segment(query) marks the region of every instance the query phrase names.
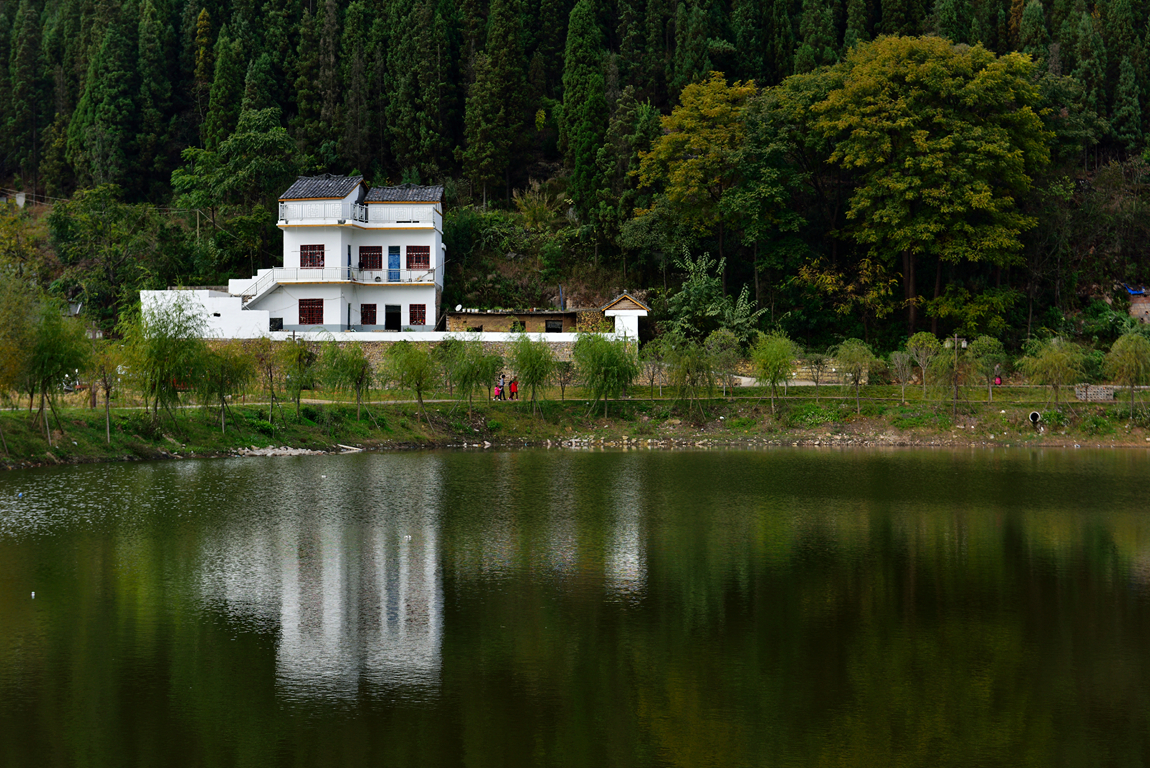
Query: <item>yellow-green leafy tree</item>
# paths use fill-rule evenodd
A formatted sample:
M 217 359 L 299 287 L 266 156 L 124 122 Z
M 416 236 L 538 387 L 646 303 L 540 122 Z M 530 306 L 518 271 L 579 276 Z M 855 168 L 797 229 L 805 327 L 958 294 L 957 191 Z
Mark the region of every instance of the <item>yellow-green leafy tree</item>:
M 901 265 L 909 325 L 913 330 L 919 298 L 914 275 L 918 263 L 985 263 L 1005 268 L 1022 260 L 1020 235 L 1035 226 L 1035 219 L 1019 210 L 1018 199 L 1029 191 L 1035 174 L 1048 164 L 1050 135 L 1040 117 L 1039 94 L 1030 57 L 1016 53 L 998 56 L 979 45 L 957 45 L 938 37 L 885 37 L 853 48 L 843 62 L 816 75 L 829 81 L 826 98 L 811 106 L 812 128 L 832 145 L 828 161 L 853 175 L 856 185 L 848 201 L 846 234 L 886 264 Z
M 641 186 L 653 188 L 659 192 L 652 207 L 636 212 L 640 216 L 651 214 L 658 207 L 670 209 L 676 217 L 699 234 L 717 233 L 719 248 L 719 260 L 723 260 L 725 232 L 731 223 L 731 215 L 721 204 L 724 194 L 737 183 L 739 166 L 737 151 L 743 142 L 745 134 L 743 111 L 747 101 L 756 91 L 752 81 L 728 83 L 722 73 L 712 72 L 707 80 L 686 86 L 680 94 L 680 103 L 669 116 L 662 117 L 663 133 L 648 152 L 641 153 L 639 173 Z

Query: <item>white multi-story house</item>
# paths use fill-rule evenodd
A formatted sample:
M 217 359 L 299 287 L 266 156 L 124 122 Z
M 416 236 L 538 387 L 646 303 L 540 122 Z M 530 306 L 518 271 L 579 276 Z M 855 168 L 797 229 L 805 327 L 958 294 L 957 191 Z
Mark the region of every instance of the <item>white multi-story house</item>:
M 260 270 L 252 279 L 231 279 L 226 291 L 208 288 L 140 292 L 144 308 L 157 307 L 182 299 L 193 302 L 205 316 L 207 336 L 219 338 L 252 338 L 279 331 L 334 332 L 433 331 L 438 323 L 446 251 L 443 241 L 443 187 L 408 185 L 368 188 L 362 177 L 326 176 L 301 177 L 279 198 L 277 226 L 283 231 L 283 261 L 280 267 Z
M 300 177 L 279 199 L 278 227 L 283 231 L 283 267 L 261 270 L 253 279 L 229 281 L 228 294 L 243 298 L 243 310 L 268 312 L 268 331 L 367 331 L 434 330 L 438 320 L 443 280 L 443 187 L 409 185 L 368 188 L 361 177 L 328 176 Z

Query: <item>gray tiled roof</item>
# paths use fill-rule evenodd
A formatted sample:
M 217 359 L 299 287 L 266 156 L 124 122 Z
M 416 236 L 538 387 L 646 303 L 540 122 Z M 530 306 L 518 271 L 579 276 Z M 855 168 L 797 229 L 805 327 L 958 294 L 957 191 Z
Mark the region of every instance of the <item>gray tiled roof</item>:
M 364 202 L 403 202 L 436 203 L 442 200 L 444 190 L 443 186 L 423 186 L 408 184 L 386 187 L 375 187 L 370 190 Z
M 280 196 L 279 200 L 343 198 L 353 191 L 363 180 L 362 176 L 349 177 L 330 174 L 308 177 L 304 176 L 298 177 L 294 184 Z

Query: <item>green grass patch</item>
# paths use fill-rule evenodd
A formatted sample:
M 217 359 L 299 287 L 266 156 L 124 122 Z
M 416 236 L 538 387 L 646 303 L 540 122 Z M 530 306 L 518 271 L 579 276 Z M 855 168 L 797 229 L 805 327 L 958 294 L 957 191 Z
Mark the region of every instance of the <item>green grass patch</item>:
M 917 408 L 911 408 L 901 407 L 889 416 L 890 425 L 899 429 L 922 429 L 949 430 L 953 425 L 949 414 L 927 411 Z
M 789 426 L 795 428 L 812 428 L 823 424 L 840 420 L 838 413 L 839 408 L 834 405 L 825 406 L 815 403 L 808 402 L 799 404 L 789 409 L 785 416 L 785 423 Z

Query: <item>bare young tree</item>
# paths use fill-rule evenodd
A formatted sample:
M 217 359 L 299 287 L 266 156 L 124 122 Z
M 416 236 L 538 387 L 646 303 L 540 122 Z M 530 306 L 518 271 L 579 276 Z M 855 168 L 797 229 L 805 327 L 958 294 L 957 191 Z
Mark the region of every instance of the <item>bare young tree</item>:
M 905 387 L 913 372 L 913 358 L 910 353 L 903 351 L 895 351 L 890 354 L 889 359 L 889 364 L 901 386 L 901 398 L 905 403 Z

